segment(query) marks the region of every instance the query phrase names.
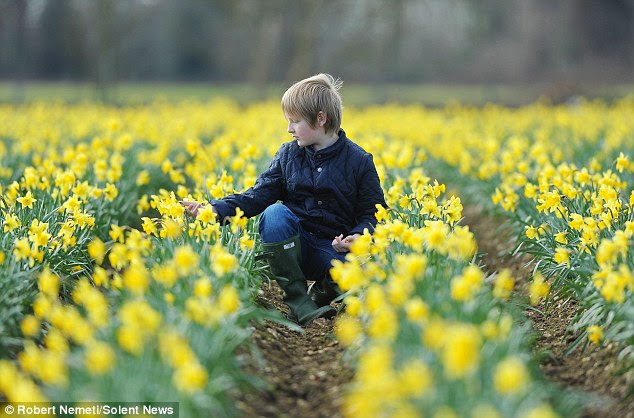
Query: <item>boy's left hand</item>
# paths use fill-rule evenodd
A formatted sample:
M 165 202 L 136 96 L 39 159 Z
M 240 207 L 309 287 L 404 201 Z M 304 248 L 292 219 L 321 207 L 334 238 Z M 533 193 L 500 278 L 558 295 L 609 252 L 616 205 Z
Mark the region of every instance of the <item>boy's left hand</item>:
M 360 237 L 360 234 L 356 234 L 347 236 L 348 237 L 343 238 L 343 234 L 335 237 L 332 243 L 333 248 L 338 252 L 350 252 L 350 247 L 353 241 Z

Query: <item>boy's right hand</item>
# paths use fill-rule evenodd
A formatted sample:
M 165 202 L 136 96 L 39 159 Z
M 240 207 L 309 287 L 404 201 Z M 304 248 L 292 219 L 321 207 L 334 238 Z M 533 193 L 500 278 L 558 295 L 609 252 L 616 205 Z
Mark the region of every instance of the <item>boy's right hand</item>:
M 360 237 L 360 234 L 350 235 L 344 238 L 342 233 L 341 235 L 335 237 L 332 243 L 333 248 L 338 252 L 350 252 L 350 247 L 353 241 Z
M 199 210 L 203 205 L 199 203 L 195 202 L 187 201 L 183 200 L 179 202 L 191 216 L 195 217 L 194 218 L 198 216 L 198 212 Z M 215 211 L 212 206 L 212 211 L 213 209 L 215 213 Z

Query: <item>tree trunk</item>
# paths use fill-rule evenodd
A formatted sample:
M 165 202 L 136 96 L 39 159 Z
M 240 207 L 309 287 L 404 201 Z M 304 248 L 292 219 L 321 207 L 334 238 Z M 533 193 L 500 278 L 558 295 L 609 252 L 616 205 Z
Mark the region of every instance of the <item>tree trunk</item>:
M 111 98 L 110 91 L 114 77 L 114 30 L 113 32 L 114 5 L 112 0 L 99 0 L 97 8 L 97 46 L 95 64 L 96 62 L 95 81 L 97 90 L 102 101 L 109 102 Z
M 16 0 L 16 38 L 15 61 L 15 84 L 13 94 L 13 98 L 14 102 L 19 103 L 23 102 L 25 97 L 26 54 L 27 47 L 26 42 L 26 18 L 27 0 Z
M 271 67 L 277 55 L 276 48 L 279 42 L 281 31 L 281 23 L 280 14 L 277 9 L 277 5 L 274 7 L 272 3 L 257 3 L 264 6 L 260 11 L 258 18 L 260 23 L 255 46 L 253 50 L 253 56 L 252 65 L 247 74 L 247 79 L 260 87 L 269 81 Z
M 294 82 L 306 78 L 316 72 L 313 67 L 315 54 L 317 53 L 316 48 L 315 37 L 317 22 L 319 2 L 311 1 L 305 1 L 303 2 L 298 2 L 293 5 L 299 18 L 303 17 L 302 24 L 300 28 L 294 27 L 295 31 L 291 34 L 296 40 L 294 48 L 286 78 L 288 82 Z
M 398 82 L 402 73 L 401 62 L 401 50 L 400 46 L 403 35 L 404 5 L 404 0 L 387 1 L 383 8 L 389 10 L 389 35 L 387 38 L 388 42 L 384 44 L 382 53 L 383 57 L 382 62 L 383 74 L 379 75 L 384 81 L 393 82 Z

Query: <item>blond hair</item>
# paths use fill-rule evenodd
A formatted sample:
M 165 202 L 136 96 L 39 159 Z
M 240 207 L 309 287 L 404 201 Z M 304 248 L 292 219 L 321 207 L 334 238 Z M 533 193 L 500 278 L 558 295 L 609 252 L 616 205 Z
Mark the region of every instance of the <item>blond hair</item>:
M 343 104 L 339 91 L 342 84 L 341 80 L 335 78 L 329 74 L 321 73 L 295 83 L 284 93 L 281 102 L 283 112 L 287 115 L 299 117 L 305 120 L 312 128 L 316 128 L 318 112 L 325 112 L 327 119 L 324 127 L 327 134 L 339 131 L 341 125 Z

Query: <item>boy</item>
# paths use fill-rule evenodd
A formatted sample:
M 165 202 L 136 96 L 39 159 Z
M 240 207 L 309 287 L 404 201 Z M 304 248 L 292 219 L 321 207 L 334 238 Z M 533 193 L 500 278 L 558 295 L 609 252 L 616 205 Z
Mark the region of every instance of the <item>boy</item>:
M 236 206 L 244 211 L 245 216 L 250 217 L 263 213 L 259 223 L 259 230 L 265 256 L 278 283 L 285 293 L 284 301 L 289 306 L 292 318 L 303 325 L 319 317 L 332 317 L 336 312 L 329 304 L 340 292 L 330 277 L 331 261 L 335 259 L 344 261 L 351 244 L 367 228 L 371 233 L 376 225 L 376 204 L 386 205 L 377 172 L 371 155 L 347 138 L 345 132 L 340 127 L 342 115 L 342 101 L 338 91 L 342 82 L 327 74 L 319 74 L 293 84 L 282 96 L 282 109 L 293 140 L 282 145 L 265 171 L 259 176 L 254 186 L 243 193 L 231 195 L 220 200 L 210 201 L 220 220 L 235 215 Z M 180 202 L 195 217 L 201 205 L 195 202 Z M 317 281 L 308 295 L 306 278 Z

